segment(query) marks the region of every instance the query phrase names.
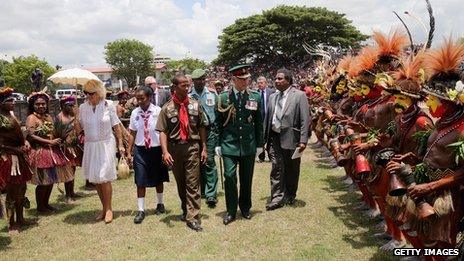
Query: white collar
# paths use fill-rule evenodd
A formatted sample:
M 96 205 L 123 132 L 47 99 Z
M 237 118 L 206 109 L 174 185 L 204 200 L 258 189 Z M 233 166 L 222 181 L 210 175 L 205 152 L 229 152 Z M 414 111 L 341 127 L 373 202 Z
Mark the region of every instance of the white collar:
M 155 105 L 151 103 L 150 104 L 147 110 L 148 111 L 144 111 L 140 106 L 137 108 L 139 110 L 138 113 L 144 113 L 148 112 L 153 113 L 155 110 Z
M 282 96 L 287 96 L 289 92 L 292 87 L 291 86 L 289 87 L 283 92 Z M 278 93 L 281 93 L 281 91 L 277 90 Z

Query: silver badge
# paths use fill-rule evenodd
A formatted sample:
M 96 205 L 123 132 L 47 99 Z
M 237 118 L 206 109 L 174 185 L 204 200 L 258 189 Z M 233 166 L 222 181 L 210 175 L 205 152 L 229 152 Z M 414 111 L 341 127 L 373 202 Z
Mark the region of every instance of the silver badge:
M 189 104 L 188 107 L 188 109 L 192 110 L 194 108 L 193 104 Z
M 174 123 L 176 123 L 178 119 L 176 118 L 178 117 L 173 117 L 172 119 L 171 117 L 171 122 Z

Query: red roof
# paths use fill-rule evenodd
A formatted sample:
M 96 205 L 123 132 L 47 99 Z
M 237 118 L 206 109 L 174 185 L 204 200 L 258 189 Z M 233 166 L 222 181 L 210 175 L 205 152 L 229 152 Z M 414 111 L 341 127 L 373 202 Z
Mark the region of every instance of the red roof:
M 166 66 L 166 64 L 164 63 L 156 63 L 155 66 L 155 70 L 159 70 L 165 68 Z

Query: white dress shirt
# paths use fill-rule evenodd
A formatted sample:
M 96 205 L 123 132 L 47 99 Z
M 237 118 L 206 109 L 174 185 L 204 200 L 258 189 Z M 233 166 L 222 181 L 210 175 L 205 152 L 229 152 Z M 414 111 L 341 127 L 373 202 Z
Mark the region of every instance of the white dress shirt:
M 281 94 L 281 91 L 278 90 L 274 93 L 276 93 L 276 104 L 274 107 L 274 111 L 272 119 L 272 130 L 278 133 L 280 133 L 280 129 L 281 125 L 278 129 L 274 126 L 276 121 L 277 121 L 276 110 L 277 112 L 277 103 Z M 282 100 L 282 114 L 285 107 L 285 106 L 289 91 L 291 88 L 292 87 L 288 87 L 283 93 Z
M 145 146 L 144 129 L 144 119 L 142 116 L 144 112 L 139 106 L 132 111 L 130 119 L 129 129 L 136 132 L 135 143 L 136 146 Z M 156 147 L 160 146 L 159 136 L 159 132 L 155 130 L 156 125 L 161 109 L 159 106 L 154 105 L 151 103 L 146 112 L 149 113 L 148 124 L 149 135 L 151 139 L 151 147 Z

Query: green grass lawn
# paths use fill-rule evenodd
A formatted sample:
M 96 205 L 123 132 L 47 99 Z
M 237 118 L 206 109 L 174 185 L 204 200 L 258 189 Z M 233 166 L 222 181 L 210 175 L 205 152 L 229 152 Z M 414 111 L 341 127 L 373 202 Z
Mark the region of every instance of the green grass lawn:
M 270 193 L 269 175 L 271 167 L 269 162 L 256 164 L 254 174 L 252 220 L 239 219 L 227 226 L 221 224 L 225 209 L 224 194 L 220 188 L 218 207 L 210 209 L 202 202 L 202 224 L 205 232 L 197 233 L 187 228 L 177 217 L 181 212 L 174 179 L 171 173 L 171 182 L 165 184 L 165 202 L 167 214 L 159 216 L 153 215 L 156 199 L 154 188 L 148 190 L 146 201 L 147 215 L 143 223 L 137 226 L 133 223 L 136 207 L 136 189 L 132 178 L 113 182 L 113 206 L 115 213 L 115 220 L 110 224 L 93 221 L 100 209 L 100 203 L 95 192 L 86 192 L 82 191 L 83 179 L 78 170 L 76 190 L 85 195 L 76 205 L 66 205 L 63 197 L 55 187 L 51 199 L 52 205 L 60 209 L 56 214 L 45 216 L 37 216 L 35 209 L 34 186 L 28 186 L 27 195 L 31 201 L 31 209 L 25 212 L 28 218 L 38 218 L 38 225 L 27 229 L 12 237 L 8 236 L 5 219 L 0 221 L 0 260 L 35 259 L 64 259 L 68 260 L 97 259 L 107 259 L 111 257 L 115 259 L 181 259 L 198 260 L 203 258 L 277 260 L 285 259 L 310 260 L 384 260 L 393 258 L 378 251 L 378 247 L 385 242 L 373 238 L 375 222 L 368 220 L 352 208 L 358 203 L 359 193 L 347 193 L 339 179 L 344 174 L 341 169 L 331 168 L 318 161 L 313 150 L 309 149 L 304 154 L 296 206 L 265 212 L 265 205 Z

